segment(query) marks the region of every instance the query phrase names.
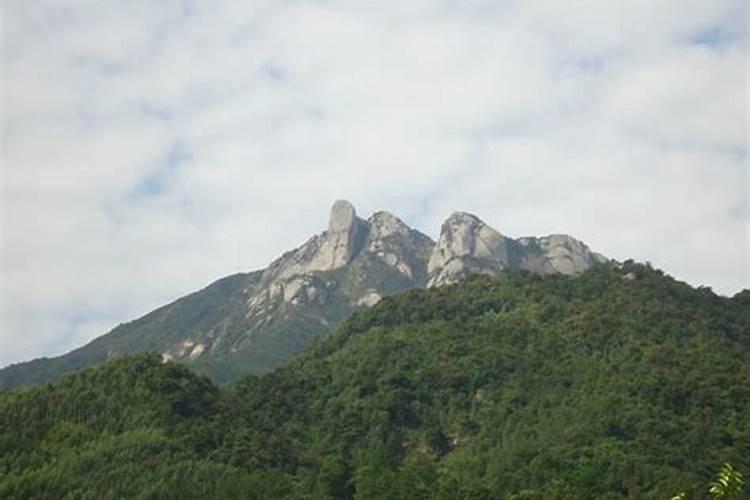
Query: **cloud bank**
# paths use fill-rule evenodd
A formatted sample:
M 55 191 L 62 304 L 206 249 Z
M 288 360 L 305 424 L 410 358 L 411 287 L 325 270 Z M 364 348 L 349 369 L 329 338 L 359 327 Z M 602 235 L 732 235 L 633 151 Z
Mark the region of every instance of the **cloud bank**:
M 750 285 L 747 149 L 746 6 L 738 0 L 521 1 L 407 2 L 267 1 L 41 1 L 5 0 L 2 7 L 2 161 L 0 365 L 68 351 L 115 326 L 226 274 L 259 268 L 325 227 L 328 207 L 335 198 L 350 198 L 362 213 L 386 209 L 435 237 L 442 221 L 454 210 L 472 211 L 509 236 L 569 232 L 608 257 L 649 261 L 680 279 L 730 295 Z

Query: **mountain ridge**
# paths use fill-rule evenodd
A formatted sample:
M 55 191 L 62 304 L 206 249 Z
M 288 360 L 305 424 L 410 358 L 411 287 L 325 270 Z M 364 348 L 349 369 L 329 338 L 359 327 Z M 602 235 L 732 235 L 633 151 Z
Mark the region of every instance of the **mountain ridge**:
M 219 382 L 234 380 L 248 373 L 263 373 L 281 364 L 356 310 L 373 306 L 385 296 L 413 288 L 433 287 L 454 283 L 472 274 L 494 274 L 506 270 L 521 270 L 539 274 L 576 274 L 608 259 L 590 250 L 583 242 L 567 235 L 510 238 L 492 228 L 475 215 L 456 211 L 443 223 L 437 242 L 389 212 L 377 211 L 365 219 L 359 217 L 353 205 L 345 200 L 337 200 L 332 206 L 327 230 L 313 236 L 297 248 L 284 253 L 263 269 L 222 278 L 202 289 L 158 308 L 137 319 L 120 325 L 89 343 L 61 356 L 14 364 L 0 370 L 0 390 L 53 380 L 65 373 L 124 354 L 157 350 L 164 359 L 185 362 Z

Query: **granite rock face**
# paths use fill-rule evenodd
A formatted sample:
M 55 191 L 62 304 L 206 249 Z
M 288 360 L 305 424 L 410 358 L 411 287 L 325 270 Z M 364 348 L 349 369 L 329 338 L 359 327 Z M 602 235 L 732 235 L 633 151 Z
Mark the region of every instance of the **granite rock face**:
M 334 270 L 347 265 L 360 250 L 368 231 L 368 223 L 357 217 L 354 207 L 347 201 L 339 200 L 334 203 L 331 212 L 328 230 L 313 237 L 299 248 L 285 254 L 275 261 L 271 263 L 264 273 L 263 281 L 268 284 L 291 277 L 308 273 Z
M 473 215 L 465 213 L 454 213 L 442 226 L 440 236 L 429 261 L 428 270 L 430 276 L 427 286 L 436 286 L 453 283 L 470 274 L 492 274 L 502 270 L 525 270 L 540 274 L 558 273 L 565 274 L 576 274 L 584 271 L 596 263 L 606 261 L 604 257 L 591 251 L 585 244 L 568 235 L 553 235 L 541 237 L 526 237 L 515 239 L 504 236 Z
M 356 216 L 356 211 L 350 202 L 343 200 L 339 200 L 334 203 L 331 212 L 328 231 L 324 234 L 322 243 L 317 260 L 313 266 L 317 265 L 318 270 L 325 270 L 336 269 L 347 265 L 359 250 L 364 237 L 368 230 L 368 224 Z
M 509 268 L 509 250 L 510 240 L 486 224 L 474 215 L 459 212 L 451 215 L 442 226 L 440 236 L 429 260 L 428 269 L 430 276 L 427 286 L 436 286 L 454 282 L 469 274 L 486 273 L 493 273 Z
M 521 238 L 516 241 L 523 255 L 522 263 L 520 267 L 539 274 L 553 273 L 570 274 L 579 274 L 599 262 L 604 262 L 608 260 L 603 256 L 593 252 L 582 242 L 570 236 L 562 234 L 557 234 L 538 238 L 530 237 Z
M 402 221 L 390 213 L 381 211 L 374 214 L 368 219 L 369 233 L 365 243 L 364 250 L 367 254 L 410 279 L 423 286 L 427 275 L 427 263 L 435 243 L 430 238 L 408 226 Z

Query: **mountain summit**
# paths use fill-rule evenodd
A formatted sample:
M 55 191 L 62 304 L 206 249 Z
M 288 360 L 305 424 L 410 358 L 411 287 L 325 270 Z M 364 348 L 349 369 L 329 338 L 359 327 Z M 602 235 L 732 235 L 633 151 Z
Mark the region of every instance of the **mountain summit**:
M 440 237 L 431 255 L 428 266 L 430 278 L 428 286 L 452 283 L 470 274 L 492 274 L 504 270 L 525 270 L 539 274 L 559 273 L 564 274 L 576 274 L 584 271 L 596 263 L 607 261 L 604 257 L 590 251 L 585 244 L 567 235 L 552 235 L 540 238 L 526 237 L 516 240 L 507 237 L 487 225 L 477 217 L 469 213 L 457 212 L 450 216 L 442 226 Z
M 456 212 L 443 223 L 437 243 L 391 214 L 380 210 L 365 220 L 359 217 L 349 201 L 339 200 L 333 204 L 327 229 L 274 261 L 265 269 L 226 277 L 201 290 L 160 308 L 134 321 L 120 325 L 87 345 L 57 358 L 45 358 L 10 366 L 0 371 L 0 390 L 56 379 L 62 374 L 124 354 L 147 351 L 159 351 L 164 359 L 185 362 L 221 381 L 234 380 L 245 374 L 265 372 L 281 364 L 356 310 L 374 305 L 384 296 L 413 288 L 431 287 L 454 283 L 471 274 L 493 274 L 505 270 L 524 270 L 540 274 L 556 273 L 577 274 L 606 259 L 590 250 L 585 244 L 567 235 L 555 235 L 514 239 L 500 233 L 472 214 Z

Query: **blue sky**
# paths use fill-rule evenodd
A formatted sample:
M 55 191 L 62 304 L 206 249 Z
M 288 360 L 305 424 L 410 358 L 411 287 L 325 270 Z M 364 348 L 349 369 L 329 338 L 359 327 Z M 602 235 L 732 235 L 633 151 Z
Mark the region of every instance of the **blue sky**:
M 226 274 L 259 268 L 325 227 L 329 205 L 338 197 L 352 200 L 361 214 L 387 209 L 435 238 L 441 222 L 454 210 L 472 211 L 509 237 L 568 232 L 611 258 L 649 261 L 678 278 L 728 294 L 749 286 L 746 56 L 746 6 L 736 0 L 627 0 L 343 2 L 331 1 L 40 1 L 6 0 L 2 3 L 2 115 L 0 365 L 65 351 Z

